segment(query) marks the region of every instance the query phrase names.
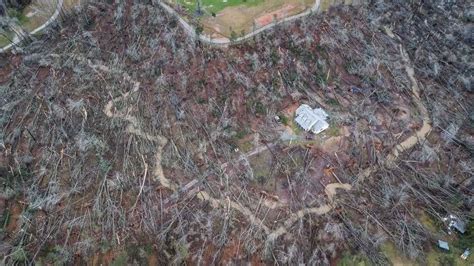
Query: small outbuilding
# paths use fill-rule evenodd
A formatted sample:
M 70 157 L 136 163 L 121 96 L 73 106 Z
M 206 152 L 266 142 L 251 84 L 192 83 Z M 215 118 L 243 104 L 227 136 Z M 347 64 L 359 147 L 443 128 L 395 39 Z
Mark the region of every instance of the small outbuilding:
M 330 126 L 326 121 L 328 117 L 328 115 L 323 109 L 319 108 L 313 109 L 307 104 L 302 104 L 296 111 L 295 122 L 306 131 L 312 132 L 316 134 L 320 133 L 325 130 Z
M 451 214 L 444 218 L 443 217 L 443 221 L 447 223 L 448 230 L 453 230 L 453 228 L 459 232 L 459 233 L 464 234 L 466 231 L 466 223 L 456 216 Z
M 459 232 L 463 234 L 466 232 L 466 226 L 464 222 L 458 219 L 458 220 L 453 221 L 452 223 L 452 227 L 456 229 Z
M 461 256 L 461 257 L 463 260 L 467 260 L 467 259 L 471 253 L 470 249 L 468 247 L 463 253 Z
M 438 245 L 441 249 L 449 251 L 449 245 L 446 241 L 438 240 Z

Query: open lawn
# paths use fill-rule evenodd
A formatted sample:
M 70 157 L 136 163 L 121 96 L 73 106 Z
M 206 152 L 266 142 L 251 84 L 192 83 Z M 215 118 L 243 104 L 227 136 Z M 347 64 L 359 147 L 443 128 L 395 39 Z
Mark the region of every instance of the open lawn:
M 286 17 L 300 13 L 314 5 L 314 0 L 201 0 L 201 9 L 202 13 L 198 15 L 197 10 L 197 0 L 177 0 L 169 2 L 183 6 L 189 13 L 192 16 L 199 19 L 204 29 L 205 34 L 213 34 L 213 37 L 225 37 L 229 38 L 232 36 L 236 37 L 271 23 L 276 19 L 278 20 Z
M 8 10 L 9 15 L 16 18 L 23 29 L 30 32 L 37 28 L 47 21 L 54 13 L 58 4 L 58 0 L 33 0 L 31 4 L 25 8 L 22 12 L 17 11 L 13 9 Z M 80 4 L 81 0 L 64 0 L 63 5 L 63 11 L 67 12 L 79 4 Z M 11 42 L 4 36 L 0 36 L 0 47 L 3 47 L 9 44 Z M 10 38 L 13 38 L 13 33 L 10 33 Z
M 198 11 L 198 2 L 200 2 L 201 7 L 201 11 L 208 15 L 216 14 L 220 11 L 227 7 L 240 5 L 247 6 L 255 6 L 260 4 L 266 0 L 200 0 L 202 1 L 194 0 L 178 0 L 178 3 L 187 9 L 190 13 L 194 13 Z
M 21 21 L 21 24 L 24 29 L 28 31 L 32 31 L 44 23 L 54 14 L 57 4 L 57 0 L 34 0 L 31 5 L 30 5 L 24 9 L 22 14 L 26 19 L 25 21 Z
M 198 18 L 203 27 L 205 34 L 210 35 L 214 38 L 226 37 L 227 38 L 236 38 L 278 20 L 301 13 L 316 4 L 314 0 L 199 0 L 168 0 L 173 4 L 183 6 L 188 12 L 191 17 Z M 361 0 L 320 0 L 320 10 L 325 11 L 334 5 L 344 4 L 348 5 L 355 4 L 359 4 Z
M 0 35 L 0 47 L 3 47 L 9 44 L 10 43 L 10 39 L 14 38 L 13 37 L 13 33 L 9 32 L 7 33 L 8 37 L 3 35 Z

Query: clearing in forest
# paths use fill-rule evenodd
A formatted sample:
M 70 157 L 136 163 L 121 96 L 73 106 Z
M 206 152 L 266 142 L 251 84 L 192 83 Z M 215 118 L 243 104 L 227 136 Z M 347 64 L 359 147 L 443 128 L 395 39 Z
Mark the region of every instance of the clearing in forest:
M 321 12 L 327 10 L 330 6 L 343 4 L 347 5 L 356 4 L 361 4 L 361 0 L 354 1 L 352 0 L 286 0 L 175 0 L 173 1 L 169 0 L 170 4 L 184 8 L 188 14 L 190 18 L 198 20 L 202 27 L 203 33 L 213 38 L 226 38 L 235 39 L 272 23 L 304 12 L 316 5 Z
M 56 10 L 58 6 L 59 0 L 32 0 L 31 3 L 22 10 L 8 9 L 8 15 L 15 20 L 18 24 L 18 29 L 20 29 L 27 32 L 31 32 L 40 27 L 44 24 L 52 17 Z M 11 30 L 5 30 L 4 32 L 0 31 L 0 48 L 8 45 L 12 41 L 16 39 L 15 33 Z M 81 0 L 64 0 L 62 6 L 62 12 L 67 12 L 73 8 L 81 3 Z
M 204 29 L 204 33 L 216 37 L 221 37 L 234 38 L 239 37 L 259 28 L 271 23 L 275 20 L 279 20 L 303 12 L 315 4 L 315 0 L 205 0 L 201 1 L 191 0 L 179 0 L 176 2 L 170 2 L 171 4 L 183 6 L 192 18 L 198 18 Z

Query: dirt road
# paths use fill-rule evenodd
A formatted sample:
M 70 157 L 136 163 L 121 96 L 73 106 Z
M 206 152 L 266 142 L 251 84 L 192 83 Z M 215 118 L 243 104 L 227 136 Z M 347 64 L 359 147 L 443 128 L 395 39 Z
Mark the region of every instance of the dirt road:
M 287 231 L 293 224 L 306 215 L 310 214 L 323 215 L 329 212 L 333 209 L 333 201 L 337 193 L 337 189 L 352 190 L 351 184 L 333 183 L 325 186 L 325 192 L 330 203 L 317 207 L 305 208 L 289 215 L 283 224 L 274 230 L 265 225 L 264 221 L 258 218 L 251 210 L 237 202 L 231 200 L 229 197 L 221 199 L 212 197 L 205 191 L 199 191 L 195 196 L 200 200 L 208 202 L 214 208 L 224 208 L 237 210 L 252 224 L 258 227 L 267 234 L 267 238 L 265 242 L 266 249 L 274 245 L 272 244 L 282 235 L 289 232 Z M 153 176 L 158 178 L 161 185 L 175 192 L 179 191 L 179 187 L 175 183 L 164 176 L 161 164 L 161 155 L 163 147 L 167 144 L 167 139 L 161 136 L 154 136 L 140 130 L 136 118 L 127 114 L 112 111 L 115 102 L 122 100 L 138 90 L 140 83 L 131 79 L 127 74 L 123 74 L 123 79 L 133 84 L 133 89 L 129 92 L 110 101 L 104 106 L 104 112 L 108 117 L 124 119 L 130 123 L 127 129 L 129 133 L 159 142 L 156 154 L 155 168 L 153 172 Z M 400 53 L 403 60 L 406 72 L 411 82 L 412 97 L 423 119 L 423 126 L 411 136 L 398 144 L 386 158 L 385 165 L 389 165 L 395 163 L 401 153 L 415 146 L 420 140 L 424 140 L 431 130 L 431 121 L 427 110 L 420 97 L 420 89 L 414 74 L 413 66 L 404 48 L 400 45 Z M 376 171 L 378 167 L 369 167 L 361 172 L 359 176 L 359 183 Z M 249 157 L 269 148 L 265 147 L 259 147 L 253 151 L 244 155 Z M 107 67 L 102 65 L 92 65 L 89 60 L 89 65 L 96 70 L 105 71 L 109 71 Z
M 420 97 L 420 89 L 415 76 L 413 65 L 408 55 L 402 45 L 400 45 L 400 54 L 404 63 L 404 66 L 411 83 L 412 98 L 421 114 L 423 122 L 423 126 L 411 136 L 406 139 L 395 146 L 390 154 L 386 158 L 384 164 L 391 167 L 397 160 L 400 154 L 413 147 L 421 141 L 424 140 L 431 130 L 431 120 L 428 112 Z M 319 207 L 303 209 L 291 215 L 284 224 L 268 235 L 266 242 L 266 247 L 269 248 L 277 238 L 287 232 L 287 230 L 293 224 L 305 215 L 310 214 L 323 215 L 332 210 L 332 204 L 327 204 Z M 337 189 L 351 190 L 352 186 L 348 184 L 336 183 L 326 185 L 325 191 L 331 203 L 332 203 Z M 377 170 L 377 167 L 368 167 L 359 174 L 358 178 L 358 182 L 362 182 Z M 387 33 L 391 38 L 396 38 L 391 32 Z

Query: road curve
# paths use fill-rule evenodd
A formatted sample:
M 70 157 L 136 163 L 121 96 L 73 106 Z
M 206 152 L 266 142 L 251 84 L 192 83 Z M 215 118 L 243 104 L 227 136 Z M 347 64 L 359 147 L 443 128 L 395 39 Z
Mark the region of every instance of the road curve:
M 46 22 L 29 33 L 31 35 L 35 34 L 43 30 L 56 20 L 58 17 L 62 8 L 64 0 L 59 0 L 57 3 L 55 12 L 54 13 Z M 22 41 L 22 39 L 20 38 L 16 38 L 13 42 L 2 48 L 0 48 L 0 53 L 4 53 L 5 52 L 12 48 Z
M 191 25 L 178 14 L 172 7 L 162 1 L 157 2 L 165 11 L 171 15 L 176 17 L 181 25 L 185 31 L 190 37 L 194 39 L 198 39 L 202 42 L 212 45 L 221 46 L 227 46 L 231 44 L 239 43 L 253 37 L 258 34 L 271 28 L 282 23 L 289 22 L 316 12 L 320 9 L 321 0 L 316 0 L 313 6 L 309 9 L 301 13 L 277 21 L 264 26 L 241 37 L 239 37 L 232 41 L 227 38 L 222 38 L 214 39 L 209 37 L 205 35 L 197 35 L 195 28 Z
M 170 6 L 162 1 L 159 1 L 158 4 L 169 14 L 176 17 L 181 25 L 185 31 L 190 37 L 194 39 L 198 39 L 202 42 L 212 45 L 223 46 L 227 46 L 232 43 L 233 44 L 242 42 L 262 32 L 270 29 L 282 23 L 292 21 L 311 14 L 318 11 L 320 7 L 321 0 L 315 0 L 314 5 L 309 9 L 303 12 L 277 21 L 264 26 L 241 37 L 239 37 L 232 41 L 227 38 L 222 38 L 214 39 L 208 36 L 204 35 L 197 35 L 196 32 L 195 27 L 190 24 L 185 20 Z M 42 25 L 35 29 L 29 34 L 36 34 L 44 29 L 57 19 L 62 8 L 64 0 L 59 0 L 56 8 L 55 12 L 51 18 Z M 17 39 L 12 43 L 0 49 L 0 54 L 7 51 L 21 42 L 21 39 Z

